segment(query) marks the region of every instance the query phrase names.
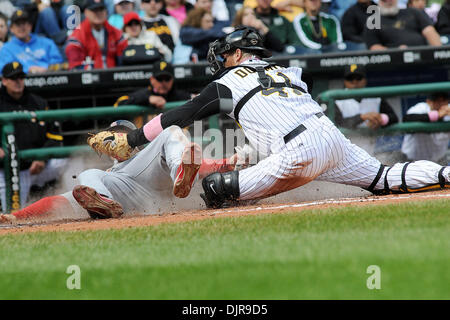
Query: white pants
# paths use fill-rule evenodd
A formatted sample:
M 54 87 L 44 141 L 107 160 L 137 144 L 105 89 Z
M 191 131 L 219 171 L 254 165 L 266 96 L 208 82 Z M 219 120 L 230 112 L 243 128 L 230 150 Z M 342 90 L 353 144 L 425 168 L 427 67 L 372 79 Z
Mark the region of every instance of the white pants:
M 254 166 L 239 172 L 240 200 L 247 200 L 267 197 L 302 186 L 313 180 L 333 182 L 356 186 L 367 189 L 375 179 L 380 169 L 381 163 L 365 151 L 348 140 L 326 116 L 319 118 L 313 116 L 302 124 L 308 129 L 301 133 L 286 144 L 282 141 L 275 141 L 272 148 L 272 154 Z M 443 167 L 430 161 L 417 161 L 408 165 L 406 172 L 406 183 L 409 188 L 415 189 L 439 183 L 438 175 Z M 402 172 L 405 164 L 395 164 L 389 171 L 387 181 L 390 190 L 399 190 L 402 185 Z M 385 177 L 389 167 L 382 172 L 378 183 L 374 186 L 374 190 L 382 190 L 385 186 Z M 450 168 L 446 168 L 444 173 L 448 184 Z
M 20 180 L 20 200 L 22 209 L 26 205 L 28 198 L 29 193 L 31 186 L 35 185 L 41 187 L 43 187 L 46 183 L 56 179 L 61 175 L 63 169 L 67 163 L 69 159 L 50 159 L 41 173 L 35 175 L 31 175 L 28 169 L 26 170 L 21 170 L 19 178 Z M 1 204 L 2 208 L 6 208 L 6 191 L 4 171 L 0 169 L 0 190 Z

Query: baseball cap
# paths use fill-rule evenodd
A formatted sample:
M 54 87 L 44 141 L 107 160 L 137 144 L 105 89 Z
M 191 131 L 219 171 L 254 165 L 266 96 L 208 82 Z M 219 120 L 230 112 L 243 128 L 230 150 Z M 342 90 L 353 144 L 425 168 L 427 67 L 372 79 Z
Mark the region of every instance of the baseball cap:
M 23 65 L 19 62 L 16 61 L 8 63 L 3 67 L 2 72 L 2 76 L 5 78 L 11 79 L 12 78 L 16 78 L 25 77 L 26 75 L 23 70 Z
M 102 8 L 106 9 L 106 4 L 105 6 L 104 0 L 87 0 L 86 2 L 85 9 L 93 10 Z
M 19 21 L 26 21 L 31 22 L 31 20 L 27 12 L 22 10 L 16 10 L 11 17 L 11 24 L 15 24 L 16 23 Z
M 366 78 L 366 71 L 364 67 L 365 66 L 354 64 L 350 65 L 345 67 L 344 78 L 346 78 L 352 75 L 359 75 L 363 77 L 364 78 Z
M 116 5 L 122 2 L 128 2 L 135 3 L 135 0 L 114 0 L 113 3 L 114 1 L 114 5 Z
M 173 75 L 174 73 L 172 65 L 164 61 L 159 61 L 153 64 L 153 75 L 154 77 L 158 77 L 164 75 L 169 76 L 173 78 Z
M 123 18 L 123 20 L 124 26 L 129 24 L 131 21 L 135 20 L 141 22 L 141 20 L 139 16 L 136 12 L 130 12 L 126 14 L 125 14 Z

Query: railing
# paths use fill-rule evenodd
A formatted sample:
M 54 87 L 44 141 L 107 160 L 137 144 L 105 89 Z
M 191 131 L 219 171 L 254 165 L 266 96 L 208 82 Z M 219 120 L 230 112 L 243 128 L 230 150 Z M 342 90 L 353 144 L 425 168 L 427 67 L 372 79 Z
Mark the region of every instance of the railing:
M 367 97 L 387 97 L 413 95 L 443 91 L 445 92 L 450 91 L 450 82 L 440 82 L 438 83 L 414 84 L 410 85 L 388 86 L 366 88 L 347 90 L 343 89 L 339 90 L 330 90 L 322 93 L 319 97 L 320 101 L 327 104 L 327 115 L 334 123 L 335 117 L 335 101 L 343 99 Z M 423 132 L 430 133 L 435 132 L 450 131 L 450 122 L 423 123 L 421 122 L 407 122 L 392 125 L 386 128 L 381 128 L 375 131 L 367 128 L 351 130 L 341 130 L 344 131 L 357 131 L 362 134 L 367 135 L 389 135 L 401 132 L 406 133 Z
M 36 149 L 18 150 L 15 142 L 14 123 L 20 121 L 42 121 L 73 120 L 98 119 L 106 117 L 113 117 L 117 119 L 147 114 L 155 113 L 155 109 L 134 105 L 129 106 L 111 107 L 83 108 L 29 112 L 24 113 L 12 112 L 0 112 L 0 126 L 2 126 L 2 147 L 5 153 L 3 160 L 4 164 L 6 203 L 6 208 L 2 208 L 3 213 L 8 213 L 12 210 L 20 209 L 20 160 L 24 159 L 43 160 L 51 158 L 60 158 L 67 157 L 75 153 L 83 153 L 92 152 L 92 150 L 88 145 L 80 146 L 68 146 Z M 177 107 L 183 104 L 185 101 L 166 103 L 165 108 L 161 110 L 163 112 Z M 209 118 L 209 128 L 218 128 L 218 117 L 214 116 Z

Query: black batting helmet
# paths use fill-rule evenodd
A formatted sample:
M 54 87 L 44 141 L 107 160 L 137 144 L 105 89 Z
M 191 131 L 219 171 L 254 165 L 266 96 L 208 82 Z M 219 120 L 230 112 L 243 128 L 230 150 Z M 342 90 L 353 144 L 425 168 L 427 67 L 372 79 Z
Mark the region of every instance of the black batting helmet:
M 211 43 L 210 44 L 207 58 L 210 65 L 213 75 L 223 68 L 223 63 L 218 60 L 218 56 L 228 52 L 233 52 L 238 48 L 257 55 L 262 58 L 268 58 L 272 56 L 271 52 L 263 46 L 263 40 L 256 29 L 249 27 L 241 27 Z

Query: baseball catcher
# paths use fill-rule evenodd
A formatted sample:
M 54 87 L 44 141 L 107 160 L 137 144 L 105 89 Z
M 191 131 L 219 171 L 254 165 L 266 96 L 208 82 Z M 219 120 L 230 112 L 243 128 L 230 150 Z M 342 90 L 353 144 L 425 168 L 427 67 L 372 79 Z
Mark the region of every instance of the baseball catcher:
M 302 186 L 313 180 L 329 181 L 360 187 L 376 194 L 402 193 L 450 188 L 450 166 L 441 166 L 431 161 L 419 161 L 395 164 L 391 167 L 385 166 L 362 149 L 352 144 L 322 112 L 321 108 L 311 97 L 308 85 L 301 68 L 274 65 L 262 60 L 271 56 L 270 52 L 263 47 L 261 37 L 253 28 L 241 28 L 210 44 L 208 59 L 212 71 L 216 78 L 196 97 L 179 108 L 163 113 L 142 127 L 127 134 L 126 139 L 122 136 L 115 144 L 108 144 L 108 153 L 120 157 L 130 149 L 156 139 L 167 128 L 173 125 L 184 127 L 204 118 L 223 112 L 238 123 L 254 148 L 267 157 L 254 166 L 243 170 L 223 173 L 216 172 L 206 177 L 202 183 L 204 191 L 203 197 L 208 207 L 221 207 L 225 201 L 260 199 Z M 105 152 L 104 143 L 97 143 L 98 151 Z

